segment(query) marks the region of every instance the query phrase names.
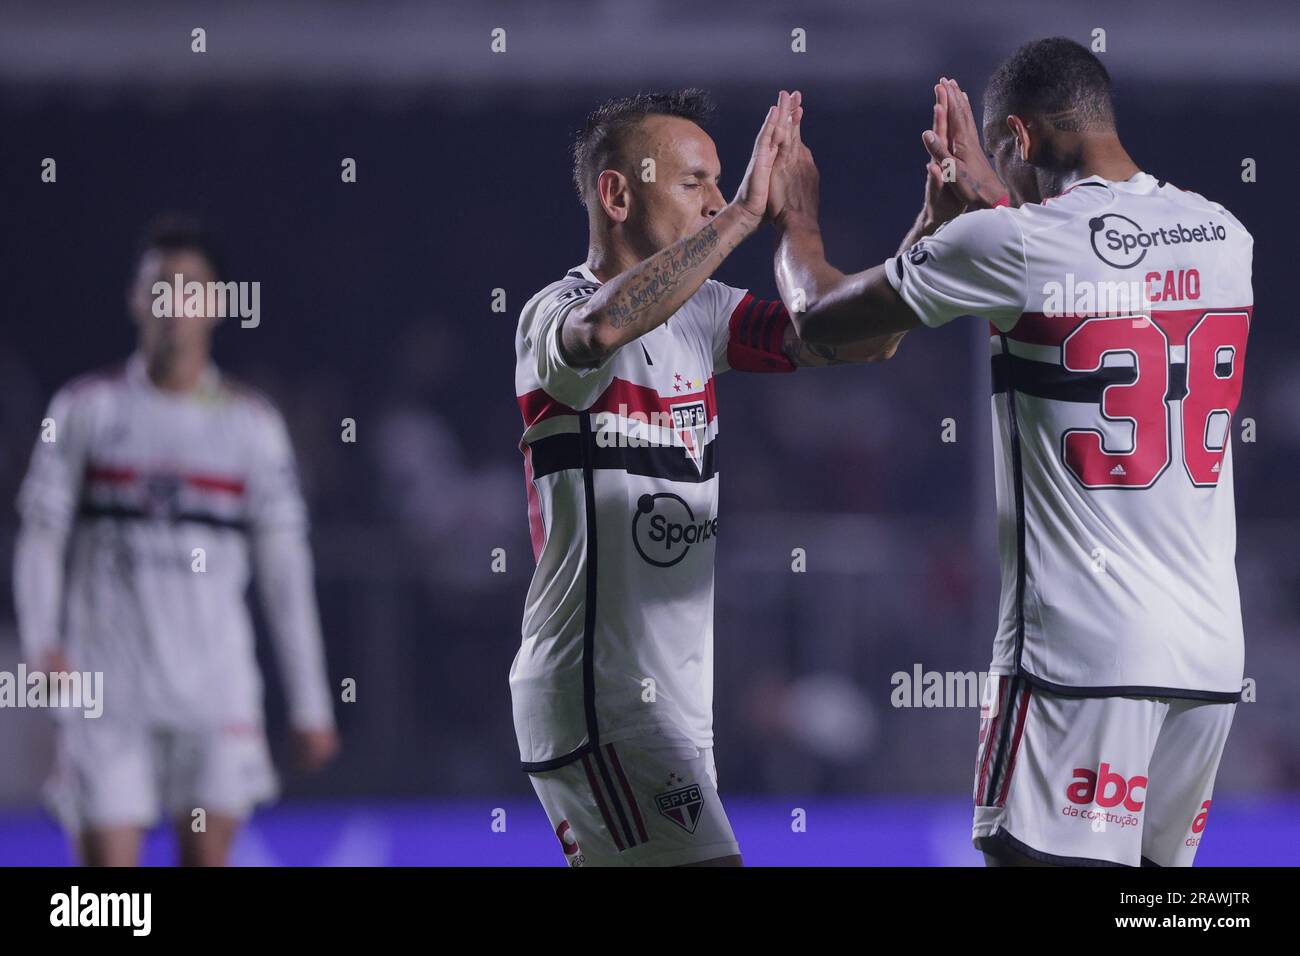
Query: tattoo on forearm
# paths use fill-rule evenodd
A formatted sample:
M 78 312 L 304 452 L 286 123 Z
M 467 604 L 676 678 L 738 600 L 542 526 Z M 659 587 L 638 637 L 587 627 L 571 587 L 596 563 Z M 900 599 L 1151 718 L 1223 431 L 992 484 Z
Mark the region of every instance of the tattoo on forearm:
M 816 364 L 825 364 L 830 365 L 849 364 L 844 360 L 839 358 L 839 350 L 832 346 L 807 343 L 797 336 L 792 336 L 783 343 L 786 356 L 795 366 L 806 366 Z M 812 356 L 821 361 L 814 361 Z
M 606 308 L 610 323 L 614 328 L 621 328 L 634 324 L 643 318 L 646 311 L 673 293 L 682 277 L 704 262 L 719 248 L 720 240 L 716 226 L 711 224 L 683 241 L 679 247 L 671 247 L 664 262 L 652 265 L 646 263 L 639 271 L 645 273 L 633 277 Z

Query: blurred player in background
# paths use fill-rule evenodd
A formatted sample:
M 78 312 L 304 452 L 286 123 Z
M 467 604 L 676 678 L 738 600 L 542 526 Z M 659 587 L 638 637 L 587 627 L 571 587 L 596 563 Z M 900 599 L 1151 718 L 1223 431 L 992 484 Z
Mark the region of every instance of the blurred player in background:
M 75 841 L 81 861 L 90 865 L 135 865 L 144 831 L 164 816 L 174 821 L 184 865 L 223 865 L 240 822 L 278 790 L 263 727 L 262 692 L 245 592 L 253 569 L 285 681 L 299 760 L 308 770 L 323 766 L 338 748 L 315 599 L 305 514 L 285 423 L 265 398 L 221 374 L 210 359 L 214 314 L 191 315 L 170 291 L 176 281 L 214 283 L 221 272 L 211 245 L 199 228 L 181 219 L 160 220 L 144 243 L 127 301 L 138 332 L 138 349 L 123 366 L 75 379 L 56 393 L 47 416 L 54 433 L 38 441 L 18 502 L 22 522 L 15 555 L 16 602 L 23 653 L 32 666 L 48 671 L 103 672 L 104 707 L 99 719 L 59 710 L 57 765 L 46 792 L 52 808 Z
M 1140 171 L 1117 138 L 1109 75 L 1098 59 L 1078 43 L 1056 37 L 1022 46 L 993 75 L 984 102 L 985 159 L 968 99 L 951 79 L 936 86 L 935 126 L 922 137 L 931 156 L 925 206 L 905 254 L 848 276 L 827 264 L 817 223 L 817 174 L 797 125 L 775 164 L 771 195 L 781 236 L 775 263 L 784 300 L 805 306 L 793 319 L 803 337 L 825 344 L 943 324 L 966 313 L 988 318 L 993 367 L 993 418 L 1003 595 L 975 781 L 974 840 L 991 865 L 1191 865 L 1206 825 L 1214 781 L 1243 681 L 1243 639 L 1236 572 L 1230 422 L 1240 396 L 1252 306 L 1252 236 L 1224 207 Z
M 895 334 L 843 347 L 811 349 L 797 336 L 781 303 L 764 301 L 709 278 L 731 251 L 765 221 L 771 163 L 799 108 L 799 98 L 783 92 L 764 123 L 734 200 L 727 204 L 720 190 L 721 168 L 714 143 L 703 128 L 709 108 L 703 93 L 691 90 L 613 100 L 593 112 L 575 144 L 575 185 L 588 213 L 590 240 L 587 259 L 532 298 L 522 310 L 516 341 L 516 391 L 526 427 L 523 437 L 531 533 L 537 565 L 526 603 L 522 642 L 509 678 L 521 759 L 571 865 L 741 865 L 738 844 L 719 800 L 712 747 L 713 580 L 718 516 L 717 416 L 713 378 L 724 371 L 785 372 L 800 366 L 887 359 L 898 346 Z

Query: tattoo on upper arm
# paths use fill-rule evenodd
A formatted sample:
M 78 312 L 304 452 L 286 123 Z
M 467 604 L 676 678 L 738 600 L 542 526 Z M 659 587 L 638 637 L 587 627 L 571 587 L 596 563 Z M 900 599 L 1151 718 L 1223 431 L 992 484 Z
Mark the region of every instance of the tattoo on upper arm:
M 681 247 L 670 251 L 666 262 L 652 266 L 648 274 L 638 276 L 626 285 L 605 309 L 613 328 L 622 328 L 639 321 L 647 310 L 672 293 L 682 276 L 707 260 L 718 247 L 720 240 L 716 226 L 711 224 L 682 242 Z

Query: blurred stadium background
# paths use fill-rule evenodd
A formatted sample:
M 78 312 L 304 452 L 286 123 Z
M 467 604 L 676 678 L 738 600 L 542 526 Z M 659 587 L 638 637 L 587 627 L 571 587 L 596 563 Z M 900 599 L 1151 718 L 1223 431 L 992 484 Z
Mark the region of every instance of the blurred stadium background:
M 862 267 L 889 256 L 919 207 L 932 81 L 947 72 L 976 94 L 997 62 L 1026 38 L 1105 32 L 1124 139 L 1145 169 L 1225 204 L 1255 233 L 1257 318 L 1239 417 L 1257 421 L 1257 441 L 1234 447 L 1247 664 L 1259 699 L 1240 708 L 1221 769 L 1201 863 L 1300 863 L 1300 378 L 1294 373 L 1300 338 L 1285 284 L 1294 280 L 1300 9 L 1286 2 L 1227 7 L 1209 0 L 1141 8 L 1108 0 L 1077 9 L 996 1 L 934 9 L 902 2 L 698 3 L 681 0 L 521 3 L 52 3 L 9 0 L 0 14 L 0 175 L 5 189 L 0 271 L 6 301 L 0 361 L 0 576 L 10 580 L 15 497 L 48 396 L 72 375 L 125 358 L 134 344 L 123 301 L 137 233 L 159 210 L 197 211 L 221 238 L 231 278 L 262 282 L 262 326 L 218 331 L 217 362 L 271 394 L 290 422 L 313 514 L 319 594 L 333 680 L 357 678 L 358 703 L 338 706 L 345 752 L 322 776 L 284 775 L 285 800 L 257 817 L 234 853 L 237 863 L 560 863 L 553 836 L 517 763 L 506 680 L 531 567 L 510 349 L 519 306 L 585 255 L 586 221 L 570 186 L 568 138 L 598 99 L 640 88 L 705 86 L 721 106 L 715 133 L 730 194 L 767 105 L 781 86 L 805 90 L 806 136 L 822 168 L 824 221 L 833 260 Z M 726 432 L 717 614 L 717 750 L 721 787 L 749 863 L 978 864 L 969 842 L 969 795 L 978 721 L 976 709 L 893 709 L 891 674 L 913 670 L 980 671 L 988 664 L 997 601 L 985 336 L 973 322 L 911 336 L 888 366 L 724 379 L 719 398 Z M 69 853 L 39 803 L 52 734 L 45 714 L 0 709 L 0 864 L 66 862 Z M 730 258 L 718 277 L 771 297 L 770 237 L 757 236 Z M 0 595 L 0 670 L 15 670 L 19 651 L 9 588 Z M 273 740 L 283 741 L 283 704 L 273 675 L 268 690 Z M 42 158 L 58 159 L 58 184 L 40 183 Z M 339 182 L 342 157 L 357 158 L 358 183 Z M 343 417 L 358 421 L 356 445 L 338 440 Z M 807 549 L 808 573 L 790 573 L 793 547 Z M 192 28 L 207 30 L 207 54 L 190 53 Z M 793 809 L 808 810 L 808 833 L 791 833 Z M 807 30 L 807 54 L 790 52 L 793 28 Z M 506 549 L 507 573 L 491 573 L 492 549 Z M 1241 182 L 1244 158 L 1258 161 L 1258 183 Z M 942 419 L 956 419 L 957 442 L 940 442 Z M 149 860 L 167 859 L 166 834 L 150 844 Z M 489 51 L 495 27 L 506 29 L 506 53 Z M 494 809 L 507 810 L 506 833 L 491 831 Z M 508 295 L 504 315 L 489 308 L 496 288 Z

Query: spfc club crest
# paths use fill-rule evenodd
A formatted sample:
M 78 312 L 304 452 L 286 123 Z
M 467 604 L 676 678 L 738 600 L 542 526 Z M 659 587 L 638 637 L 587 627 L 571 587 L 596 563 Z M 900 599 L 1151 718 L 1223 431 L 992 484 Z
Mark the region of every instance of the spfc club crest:
M 147 476 L 144 483 L 145 493 L 145 510 L 151 517 L 169 517 L 177 510 L 182 484 L 180 476 L 173 473 L 156 473 Z
M 708 416 L 704 401 L 701 399 L 669 405 L 674 431 L 680 439 L 688 458 L 694 463 L 699 472 L 703 471 L 702 457 L 706 439 Z
M 689 833 L 694 833 L 703 810 L 703 800 L 699 786 L 692 783 L 692 785 L 657 795 L 655 799 L 659 812 Z

